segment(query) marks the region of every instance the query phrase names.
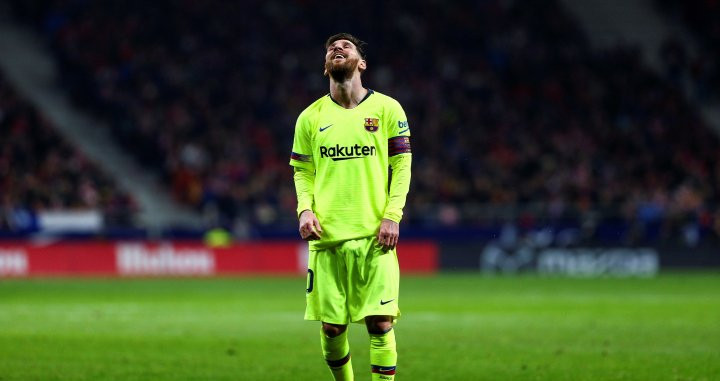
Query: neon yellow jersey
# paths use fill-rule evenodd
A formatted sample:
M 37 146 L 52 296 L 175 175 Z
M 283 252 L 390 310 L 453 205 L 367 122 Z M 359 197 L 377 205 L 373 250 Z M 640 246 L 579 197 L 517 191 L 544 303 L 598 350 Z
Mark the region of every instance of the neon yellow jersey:
M 311 248 L 334 246 L 343 241 L 376 235 L 382 218 L 389 218 L 399 222 L 409 185 L 410 159 L 410 132 L 405 113 L 399 103 L 391 97 L 370 90 L 365 99 L 353 109 L 346 109 L 336 103 L 329 94 L 317 100 L 301 113 L 296 124 L 290 165 L 315 174 L 311 188 L 312 194 L 307 206 L 298 205 L 299 211 L 309 208 L 315 213 L 323 230 L 321 241 L 311 241 Z M 390 158 L 407 162 L 402 167 L 403 175 L 393 173 L 393 187 L 398 196 L 392 198 L 389 193 L 389 172 Z M 407 184 L 396 185 L 396 178 Z M 298 192 L 299 205 L 302 197 Z

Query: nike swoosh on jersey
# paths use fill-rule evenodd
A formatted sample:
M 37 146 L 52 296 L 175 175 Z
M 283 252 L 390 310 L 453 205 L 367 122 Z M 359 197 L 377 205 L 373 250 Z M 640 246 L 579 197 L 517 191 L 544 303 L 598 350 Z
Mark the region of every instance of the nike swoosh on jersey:
M 410 130 L 409 129 L 409 128 L 406 129 L 398 132 L 398 134 L 402 134 Z
M 332 125 L 333 127 L 333 124 L 329 124 L 331 125 L 328 125 L 324 127 L 319 128 L 320 133 L 321 132 L 331 127 Z
M 381 300 L 380 303 L 382 305 L 388 304 L 389 303 L 395 300 L 396 299 L 390 299 L 392 300 L 385 301 Z

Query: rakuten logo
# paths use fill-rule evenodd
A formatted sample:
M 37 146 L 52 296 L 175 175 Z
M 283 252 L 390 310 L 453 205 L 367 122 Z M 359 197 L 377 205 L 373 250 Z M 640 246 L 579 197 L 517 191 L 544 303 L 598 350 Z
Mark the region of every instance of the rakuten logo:
M 14 249 L 0 249 L 0 276 L 20 276 L 28 274 L 28 260 L 27 255 L 24 250 Z
M 376 156 L 376 147 L 372 146 L 361 146 L 358 144 L 347 146 L 341 146 L 337 144 L 329 147 L 323 146 L 320 147 L 320 154 L 321 158 L 330 158 L 334 161 L 342 160 L 355 159 L 370 156 Z
M 209 275 L 214 273 L 215 263 L 213 254 L 208 250 L 202 248 L 184 249 L 177 249 L 169 244 L 162 245 L 153 250 L 142 244 L 118 244 L 116 251 L 117 268 L 120 275 Z

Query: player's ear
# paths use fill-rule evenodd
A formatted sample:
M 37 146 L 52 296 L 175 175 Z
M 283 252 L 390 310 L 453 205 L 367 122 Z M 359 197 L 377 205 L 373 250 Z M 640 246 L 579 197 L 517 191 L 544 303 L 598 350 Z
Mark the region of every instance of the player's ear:
M 358 68 L 360 72 L 362 72 L 366 70 L 367 66 L 367 64 L 365 60 L 363 59 L 361 59 L 358 64 Z
M 328 73 L 327 68 L 324 68 L 323 74 L 324 76 L 328 76 Z

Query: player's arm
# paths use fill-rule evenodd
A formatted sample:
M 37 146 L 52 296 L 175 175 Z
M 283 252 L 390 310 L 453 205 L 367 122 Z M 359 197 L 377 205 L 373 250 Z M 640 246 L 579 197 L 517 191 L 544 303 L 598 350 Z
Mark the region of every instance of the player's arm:
M 390 166 L 392 170 L 392 177 L 389 192 L 389 198 L 383 218 L 399 223 L 402 218 L 403 210 L 409 190 L 411 175 L 411 165 L 412 159 L 409 136 L 399 136 L 391 139 L 390 145 L 396 147 L 394 150 L 395 154 L 389 157 Z M 391 154 L 393 152 L 391 147 Z
M 295 167 L 293 176 L 294 180 L 298 203 L 297 212 L 299 220 L 299 232 L 303 240 L 315 240 L 321 238 L 322 230 L 318 221 L 312 210 L 313 201 L 314 199 L 313 192 L 315 175 L 313 171 L 299 167 Z
M 388 248 L 394 248 L 397 244 L 399 237 L 399 223 L 402 217 L 402 211 L 406 202 L 406 197 L 409 190 L 411 171 L 411 165 L 412 157 L 409 150 L 409 138 L 407 138 L 407 152 L 402 154 L 398 154 L 389 158 L 391 169 L 392 167 L 392 178 L 389 191 L 389 197 L 378 236 L 379 243 Z
M 394 248 L 397 244 L 399 237 L 399 223 L 402 218 L 402 214 L 410 184 L 412 155 L 411 156 L 410 135 L 407 119 L 401 107 L 397 104 L 391 119 L 392 123 L 390 131 L 392 137 L 388 139 L 388 151 L 389 161 L 392 172 L 388 201 L 378 235 L 378 242 L 388 248 Z
M 303 240 L 311 240 L 320 239 L 322 232 L 319 222 L 312 210 L 314 202 L 314 189 L 315 171 L 312 151 L 311 136 L 306 119 L 302 113 L 296 123 L 293 146 L 289 164 L 294 167 L 294 173 L 293 177 L 298 201 L 297 213 L 299 220 L 299 231 Z

